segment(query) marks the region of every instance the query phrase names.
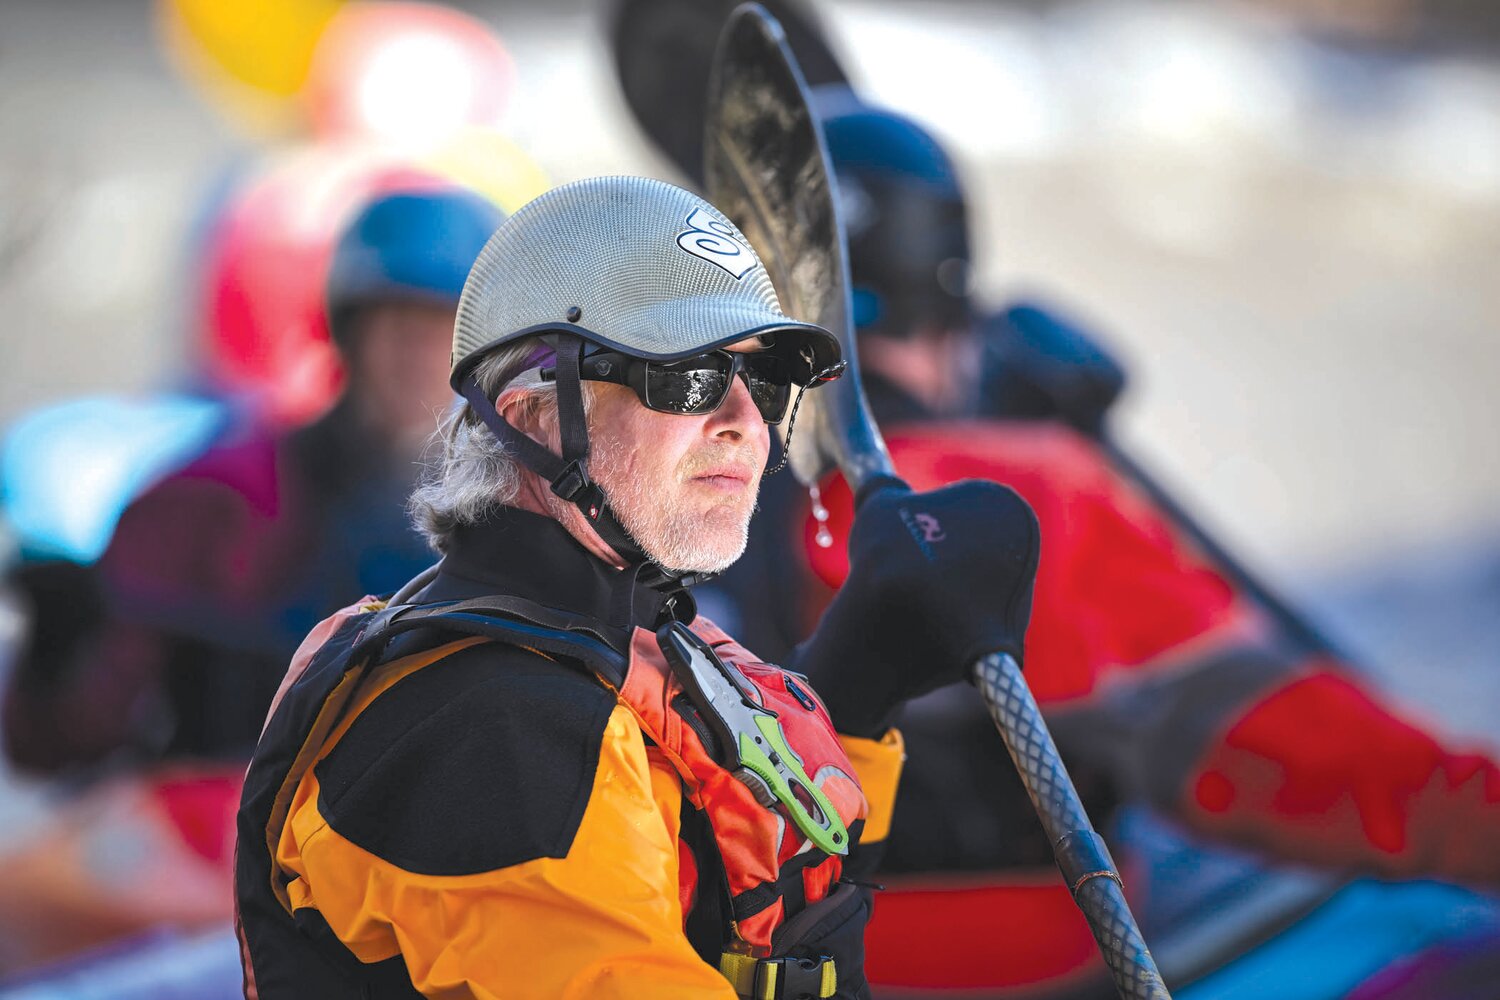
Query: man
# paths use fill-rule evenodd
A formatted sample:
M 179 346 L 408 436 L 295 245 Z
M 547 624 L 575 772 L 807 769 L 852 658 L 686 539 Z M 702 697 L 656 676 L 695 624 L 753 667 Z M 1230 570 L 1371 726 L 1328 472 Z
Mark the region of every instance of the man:
M 1104 825 L 1121 798 L 1145 801 L 1196 831 L 1285 858 L 1406 877 L 1431 875 L 1490 884 L 1500 883 L 1500 768 L 1483 756 L 1447 748 L 1382 701 L 1345 663 L 1301 646 L 1199 554 L 1163 511 L 1112 467 L 1107 452 L 1026 388 L 1012 362 L 1048 319 L 1030 307 L 981 318 L 971 306 L 965 282 L 969 251 L 962 187 L 946 152 L 919 124 L 881 109 L 847 101 L 824 120 L 847 208 L 862 374 L 899 472 L 919 489 L 974 476 L 1012 485 L 1034 509 L 1044 530 L 1026 673 L 1097 824 Z M 1103 979 L 1089 935 L 1051 869 L 1051 856 L 987 715 L 972 693 L 959 689 L 926 698 L 901 718 L 910 758 L 884 856 L 883 875 L 895 876 L 871 926 L 872 980 L 916 990 L 1054 988 Z M 842 554 L 851 501 L 842 485 L 825 486 L 824 540 L 794 490 L 764 502 L 785 519 L 757 527 L 777 540 L 752 540 L 748 576 L 738 566 L 719 582 L 746 618 L 742 632 L 769 656 L 799 640 L 835 587 L 858 581 Z M 799 573 L 758 558 L 789 536 L 805 537 L 808 560 Z M 999 366 L 980 382 L 981 331 Z M 994 933 L 994 913 L 1004 913 L 1006 933 Z
M 306 630 L 340 604 L 350 588 L 383 591 L 397 586 L 425 564 L 425 547 L 399 514 L 423 441 L 451 397 L 441 359 L 468 264 L 502 219 L 498 210 L 479 196 L 454 188 L 391 191 L 370 201 L 349 221 L 334 250 L 326 289 L 330 332 L 345 365 L 344 391 L 333 409 L 312 425 L 282 435 L 243 420 L 226 430 L 207 450 L 164 478 L 126 508 L 96 565 L 25 561 L 10 574 L 41 626 L 25 648 L 6 697 L 6 752 L 24 769 L 47 770 L 90 763 L 114 751 L 177 757 L 248 755 L 285 662 Z
M 331 334 L 345 362 L 345 390 L 333 410 L 311 426 L 285 434 L 248 421 L 227 429 L 208 448 L 152 486 L 124 510 L 99 561 L 86 565 L 55 560 L 23 562 L 8 574 L 29 614 L 3 707 L 5 750 L 26 771 L 104 777 L 31 842 L 0 860 L 7 890 L 0 894 L 0 921 L 7 943 L 3 963 L 14 969 L 158 925 L 197 928 L 228 919 L 233 817 L 243 770 L 286 662 L 307 629 L 344 602 L 349 591 L 393 589 L 426 563 L 425 546 L 401 515 L 423 439 L 451 397 L 442 356 L 468 266 L 502 218 L 490 202 L 459 188 L 435 187 L 387 192 L 359 209 L 334 249 L 327 296 Z
M 764 266 L 728 219 L 689 192 L 646 178 L 598 178 L 561 187 L 524 207 L 493 236 L 470 274 L 454 331 L 452 382 L 467 402 L 441 428 L 442 457 L 411 503 L 441 562 L 386 603 L 367 599 L 317 627 L 294 660 L 249 771 L 239 822 L 237 893 L 248 989 L 263 998 L 421 995 L 451 997 L 868 997 L 862 962 L 868 891 L 848 877 L 858 848 L 883 840 L 902 752 L 888 719 L 902 700 L 963 676 L 971 649 L 1021 651 L 1037 542 L 1033 520 L 1013 492 L 974 483 L 920 497 L 890 488 L 865 498 L 852 552 L 872 586 L 831 608 L 829 624 L 796 656 L 799 676 L 760 661 L 696 612 L 687 584 L 729 566 L 742 551 L 774 424 L 792 396 L 838 374 L 839 344 L 828 332 L 782 315 Z M 932 657 L 843 656 L 864 627 L 928 645 Z M 918 543 L 901 520 L 911 510 L 942 518 L 953 543 Z

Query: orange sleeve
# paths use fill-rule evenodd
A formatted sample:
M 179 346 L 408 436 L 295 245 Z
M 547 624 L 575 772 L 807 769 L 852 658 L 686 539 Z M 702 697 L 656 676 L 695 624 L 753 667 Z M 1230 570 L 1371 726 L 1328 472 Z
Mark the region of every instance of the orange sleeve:
M 339 939 L 363 962 L 374 963 L 401 954 L 416 987 L 427 997 L 460 998 L 620 998 L 648 996 L 662 1000 L 735 1000 L 731 985 L 695 953 L 685 936 L 678 887 L 677 825 L 681 791 L 675 773 L 649 759 L 636 721 L 623 706 L 616 706 L 606 724 L 598 767 L 584 816 L 566 857 L 537 859 L 494 871 L 458 876 L 433 876 L 409 872 L 364 850 L 340 836 L 318 813 L 317 777 L 309 771 L 297 793 L 276 856 L 283 869 L 297 875 L 287 889 L 294 908 L 315 907 Z
M 860 841 L 867 844 L 883 841 L 889 833 L 900 777 L 906 757 L 903 739 L 899 730 L 891 728 L 878 740 L 839 734 L 840 742 L 854 769 L 868 805 L 864 829 Z

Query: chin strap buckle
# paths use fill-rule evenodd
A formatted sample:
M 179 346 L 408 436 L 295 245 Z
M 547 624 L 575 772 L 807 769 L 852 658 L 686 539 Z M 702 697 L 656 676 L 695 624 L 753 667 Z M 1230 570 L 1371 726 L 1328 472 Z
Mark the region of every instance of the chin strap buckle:
M 551 489 L 556 495 L 578 507 L 591 523 L 597 521 L 603 511 L 604 493 L 597 485 L 593 484 L 578 460 L 574 460 L 566 465 L 562 471 L 551 481 Z

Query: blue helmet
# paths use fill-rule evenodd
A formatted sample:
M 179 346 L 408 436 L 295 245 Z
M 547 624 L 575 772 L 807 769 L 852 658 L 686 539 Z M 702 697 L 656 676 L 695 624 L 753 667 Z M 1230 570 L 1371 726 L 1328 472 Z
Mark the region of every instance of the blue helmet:
M 336 344 L 347 347 L 353 313 L 362 305 L 385 300 L 411 300 L 456 305 L 470 269 L 485 244 L 504 219 L 503 213 L 489 200 L 462 188 L 399 191 L 376 196 L 353 218 L 337 242 L 330 267 L 326 295 L 330 331 Z
M 964 196 L 954 165 L 939 143 L 917 123 L 899 114 L 863 103 L 847 92 L 827 106 L 823 118 L 825 135 L 836 174 L 849 241 L 850 268 L 854 289 L 854 321 L 860 332 L 902 337 L 924 327 L 955 328 L 970 323 L 969 276 L 971 254 Z

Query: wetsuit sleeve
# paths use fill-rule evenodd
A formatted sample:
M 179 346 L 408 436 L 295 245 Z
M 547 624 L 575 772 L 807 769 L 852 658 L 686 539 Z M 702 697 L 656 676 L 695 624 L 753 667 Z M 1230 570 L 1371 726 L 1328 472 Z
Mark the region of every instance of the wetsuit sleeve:
M 1296 661 L 1262 645 L 1231 645 L 1201 652 L 1195 662 L 1159 676 L 1140 675 L 1050 719 L 1053 732 L 1080 757 L 1115 774 L 1130 791 L 1204 833 L 1292 860 L 1357 868 L 1397 877 L 1432 876 L 1500 884 L 1500 767 L 1483 755 L 1452 750 L 1387 703 L 1347 667 L 1327 658 Z
M 1044 528 L 1042 562 L 1028 647 L 1027 675 L 1043 704 L 1079 713 L 1073 724 L 1059 718 L 1053 729 L 1066 748 L 1091 748 L 1097 760 L 1134 772 L 1131 786 L 1199 830 L 1295 860 L 1354 866 L 1394 876 L 1436 876 L 1500 884 L 1500 769 L 1485 756 L 1449 749 L 1378 696 L 1345 665 L 1328 660 L 1298 660 L 1275 649 L 1275 630 L 1176 532 L 1167 517 L 1109 466 L 1106 455 L 1085 442 L 1054 450 L 1044 480 L 1015 485 L 1035 508 Z M 1112 727 L 1088 709 L 1088 702 L 1115 702 Z M 1070 677 L 1069 665 L 1087 668 Z
M 1313 663 L 1248 699 L 1227 717 L 1185 775 L 1174 804 L 1177 814 L 1201 830 L 1299 860 L 1352 865 L 1395 877 L 1434 876 L 1500 885 L 1500 766 L 1481 754 L 1451 750 L 1332 664 Z
M 878 741 L 840 734 L 840 742 L 855 771 L 868 805 L 868 810 L 861 838 L 861 843 L 872 844 L 884 841 L 889 833 L 901 773 L 905 760 L 905 745 L 899 730 L 891 728 Z
M 544 855 L 458 875 L 452 857 L 395 860 L 398 849 L 389 843 L 378 853 L 356 844 L 322 814 L 317 773 L 303 780 L 277 854 L 283 871 L 295 874 L 288 891 L 300 925 L 326 929 L 362 962 L 376 963 L 401 954 L 414 986 L 426 996 L 492 998 L 734 998 L 727 981 L 698 957 L 685 937 L 678 888 L 677 818 L 681 791 L 674 774 L 650 764 L 637 723 L 624 707 L 609 709 L 582 813 L 572 834 L 539 850 Z M 555 832 L 547 824 L 538 844 Z

